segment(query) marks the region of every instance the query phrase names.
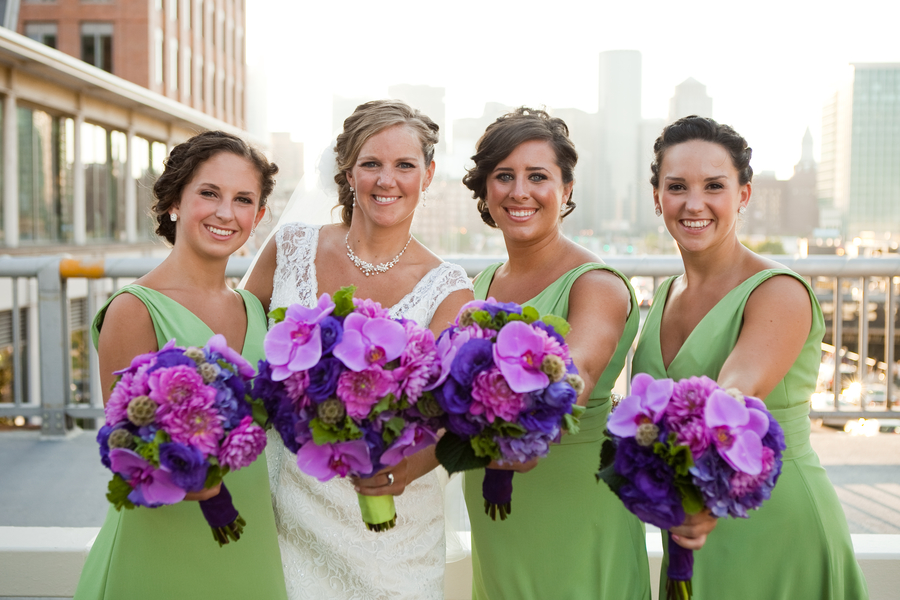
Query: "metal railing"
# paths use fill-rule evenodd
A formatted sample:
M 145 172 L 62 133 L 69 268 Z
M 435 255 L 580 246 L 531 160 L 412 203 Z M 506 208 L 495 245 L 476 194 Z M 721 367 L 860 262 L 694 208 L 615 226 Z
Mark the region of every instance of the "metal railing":
M 49 438 L 63 437 L 74 427 L 74 419 L 102 418 L 102 396 L 99 385 L 97 353 L 88 341 L 89 381 L 72 381 L 71 332 L 68 316 L 73 293 L 70 283 L 78 283 L 86 299 L 87 326 L 103 300 L 119 287 L 120 279 L 133 279 L 144 275 L 161 262 L 162 258 L 111 258 L 95 262 L 48 256 L 31 258 L 0 257 L 0 282 L 9 281 L 10 300 L 0 297 L 0 305 L 9 306 L 12 326 L 11 401 L 0 402 L 0 417 L 41 417 L 41 434 Z M 811 417 L 839 416 L 849 419 L 886 415 L 895 408 L 892 380 L 894 372 L 897 301 L 894 278 L 900 278 L 900 257 L 871 258 L 821 257 L 796 258 L 780 256 L 774 258 L 808 279 L 831 318 L 824 351 L 839 349 L 833 366 L 832 388 L 838 388 L 826 410 L 814 407 Z M 630 277 L 648 278 L 651 293 L 662 278 L 683 272 L 681 260 L 676 256 L 605 257 L 605 261 Z M 879 306 L 883 304 L 883 360 L 869 356 L 870 324 L 870 305 Z M 22 302 L 28 303 L 28 310 L 37 310 L 36 329 L 28 337 L 28 356 L 37 357 L 37 364 L 26 369 L 23 342 L 26 332 L 21 331 Z M 863 352 L 843 352 L 845 338 L 844 323 L 849 320 L 845 308 L 853 304 L 857 307 L 856 348 L 864 348 Z M 856 362 L 852 370 L 859 388 L 859 409 L 846 410 L 847 399 L 841 394 L 849 363 Z M 883 407 L 868 408 L 866 385 L 871 383 L 870 366 L 885 388 Z M 449 261 L 461 264 L 472 277 L 500 257 L 448 257 Z M 229 260 L 226 276 L 241 278 L 253 260 L 243 257 Z M 73 400 L 72 388 L 80 384 L 86 391 L 78 401 Z

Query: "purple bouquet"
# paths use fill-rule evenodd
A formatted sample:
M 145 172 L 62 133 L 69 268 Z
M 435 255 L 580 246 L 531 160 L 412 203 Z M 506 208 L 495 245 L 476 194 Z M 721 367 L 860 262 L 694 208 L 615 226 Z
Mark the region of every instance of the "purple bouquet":
M 647 374 L 637 374 L 632 381 L 632 394 L 620 402 L 608 419 L 609 439 L 603 443 L 598 480 L 603 479 L 630 510 L 642 520 L 666 530 L 680 525 L 688 514 L 695 514 L 707 507 L 715 517 L 748 517 L 748 510 L 756 509 L 769 497 L 781 471 L 781 455 L 785 448 L 783 430 L 760 399 L 742 395 L 737 389 L 724 390 L 708 377 L 693 377 L 676 382 L 670 379 L 655 380 Z M 693 552 L 673 543 L 670 533 L 668 543 L 667 599 L 688 599 L 692 594 Z
M 353 298 L 354 287 L 345 287 L 331 296 L 323 294 L 312 309 L 297 304 L 270 312 L 275 323 L 264 341 L 266 360 L 259 363 L 259 374 L 254 383 L 253 396 L 262 400 L 268 412 L 271 425 L 278 431 L 286 447 L 296 454 L 299 470 L 322 481 L 349 476 L 367 477 L 396 464 L 406 457 L 436 442 L 440 408 L 425 388 L 439 376 L 440 368 L 433 332 L 408 319 L 393 320 L 377 302 Z M 393 496 L 358 496 L 364 522 L 371 531 L 384 531 L 396 525 L 396 515 Z
M 585 410 L 574 402 L 585 387 L 570 357 L 564 338 L 570 328 L 565 319 L 552 315 L 541 316 L 534 308 L 499 302 L 491 298 L 486 301 L 472 301 L 462 308 L 454 325 L 443 332 L 437 342 L 442 371 L 432 391 L 444 414 L 441 421 L 447 431 L 436 446 L 437 458 L 450 473 L 487 466 L 493 459 L 500 463 L 523 462 L 548 455 L 550 443 L 559 441 L 563 428 L 572 433 L 577 432 L 577 417 Z M 494 520 L 499 512 L 502 521 L 510 514 L 513 471 L 486 468 L 483 486 L 486 513 Z
M 159 350 L 134 358 L 129 368 L 116 372 L 118 378 L 105 409 L 106 423 L 97 433 L 102 463 L 114 473 L 107 497 L 117 510 L 132 509 L 136 506 L 156 507 L 181 501 L 186 494 L 217 485 L 227 473 L 251 464 L 263 451 L 266 441 L 265 431 L 254 421 L 253 408 L 245 396 L 255 369 L 243 358 L 227 346 L 224 336 L 215 334 L 204 348 L 180 348 L 172 340 Z M 246 524 L 234 507 L 228 490 L 222 482 L 220 494 L 198 503 L 220 546 L 239 539 Z

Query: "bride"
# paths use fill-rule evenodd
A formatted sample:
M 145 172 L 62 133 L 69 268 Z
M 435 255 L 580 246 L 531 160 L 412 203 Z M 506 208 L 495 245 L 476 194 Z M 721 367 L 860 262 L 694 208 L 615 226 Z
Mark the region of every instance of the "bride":
M 390 308 L 391 316 L 413 319 L 438 334 L 453 320 L 462 305 L 473 298 L 470 281 L 461 267 L 443 262 L 409 234 L 414 212 L 434 176 L 434 148 L 438 141 L 438 126 L 429 118 L 400 101 L 375 101 L 360 105 L 346 121 L 336 143 L 336 176 L 343 223 L 318 227 L 295 223 L 284 225 L 264 247 L 246 286 L 259 298 L 266 310 L 295 303 L 313 307 L 319 295 L 351 284 L 357 286 L 355 297 L 372 299 Z M 443 598 L 443 577 L 445 560 L 443 502 L 432 446 L 366 479 L 333 479 L 324 483 L 299 471 L 295 458 L 276 435 L 270 435 L 267 451 L 280 547 L 288 592 L 291 599 L 345 598 Z M 396 495 L 397 526 L 385 532 L 369 532 L 362 523 L 356 495 Z

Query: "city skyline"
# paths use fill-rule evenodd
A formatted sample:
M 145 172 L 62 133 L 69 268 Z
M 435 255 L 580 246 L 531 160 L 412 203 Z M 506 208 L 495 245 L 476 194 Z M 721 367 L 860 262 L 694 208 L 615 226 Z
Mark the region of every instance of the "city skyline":
M 541 3 L 525 0 L 511 12 L 506 5 L 462 0 L 451 7 L 431 6 L 414 10 L 369 5 L 352 0 L 338 5 L 323 3 L 297 5 L 279 0 L 260 0 L 248 5 L 247 57 L 252 70 L 266 72 L 253 91 L 267 103 L 269 131 L 288 131 L 317 156 L 332 136 L 331 97 L 386 97 L 390 86 L 404 83 L 446 88 L 446 122 L 480 116 L 486 103 L 545 105 L 551 108 L 597 112 L 600 52 L 627 48 L 641 51 L 643 65 L 641 115 L 644 119 L 665 118 L 676 86 L 691 77 L 703 83 L 714 102 L 714 118 L 730 124 L 747 137 L 754 150 L 754 167 L 759 171 L 775 171 L 779 178 L 789 177 L 800 156 L 797 143 L 809 126 L 819 155 L 822 106 L 842 80 L 851 62 L 888 62 L 900 60 L 890 27 L 900 9 L 865 0 L 855 4 L 852 14 L 823 11 L 820 4 L 761 2 L 729 11 L 714 2 L 693 2 L 680 7 L 655 1 L 638 6 L 584 6 L 568 0 L 554 3 L 552 13 Z

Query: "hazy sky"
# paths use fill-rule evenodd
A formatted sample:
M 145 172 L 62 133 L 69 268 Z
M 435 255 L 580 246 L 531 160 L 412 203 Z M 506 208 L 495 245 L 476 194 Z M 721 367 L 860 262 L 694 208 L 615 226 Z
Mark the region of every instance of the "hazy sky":
M 849 62 L 900 62 L 900 37 L 896 30 L 900 9 L 897 0 L 856 0 L 851 3 L 758 0 L 746 2 L 655 0 L 625 3 L 590 0 L 460 0 L 431 2 L 248 0 L 247 62 L 266 71 L 268 120 L 270 131 L 288 131 L 317 153 L 331 138 L 331 95 L 373 98 L 386 97 L 388 85 L 403 83 L 446 87 L 447 120 L 481 115 L 484 102 L 578 108 L 590 112 L 597 112 L 599 52 L 634 48 L 643 54 L 642 110 L 644 118 L 666 118 L 674 86 L 691 76 L 705 84 L 713 102 L 713 118 L 733 125 L 753 146 L 755 171 L 773 170 L 787 178 L 799 157 L 802 134 L 808 125 L 814 135 L 818 159 L 822 104 L 845 76 Z

